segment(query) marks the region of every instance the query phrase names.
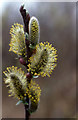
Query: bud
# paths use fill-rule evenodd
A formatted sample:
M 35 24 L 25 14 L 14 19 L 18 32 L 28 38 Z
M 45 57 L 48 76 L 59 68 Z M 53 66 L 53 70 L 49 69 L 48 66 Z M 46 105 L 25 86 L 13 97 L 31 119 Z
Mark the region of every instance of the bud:
M 32 77 L 31 73 L 28 72 L 26 75 L 26 78 L 31 79 Z
M 21 57 L 20 56 L 19 60 L 22 65 L 26 65 L 26 64 L 25 60 Z
M 29 22 L 29 38 L 31 45 L 30 43 L 30 48 L 35 48 L 36 44 L 38 44 L 39 43 L 40 31 L 39 23 L 36 17 L 33 16 L 33 18 L 32 16 Z

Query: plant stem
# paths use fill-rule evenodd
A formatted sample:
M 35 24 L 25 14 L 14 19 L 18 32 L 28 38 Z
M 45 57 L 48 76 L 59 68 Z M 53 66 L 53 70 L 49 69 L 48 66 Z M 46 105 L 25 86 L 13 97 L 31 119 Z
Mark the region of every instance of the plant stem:
M 20 8 L 20 12 L 22 16 L 24 24 L 24 31 L 26 34 L 26 31 L 29 35 L 28 23 L 29 25 L 30 15 L 28 14 L 26 14 L 26 9 L 24 9 L 24 6 L 21 6 Z M 29 99 L 27 95 L 26 97 L 26 101 L 28 104 L 28 105 L 24 105 L 25 107 L 25 120 L 29 120 L 30 114 L 28 110 L 29 110 L 29 106 L 30 102 L 29 104 Z M 29 39 L 28 41 L 25 37 L 26 46 L 27 50 L 27 66 L 29 63 L 29 61 L 28 61 L 32 53 L 29 47 Z M 27 78 L 27 88 L 28 86 L 28 85 L 31 81 L 31 78 Z M 27 68 L 28 70 L 28 65 Z M 28 71 L 27 70 L 27 72 L 28 72 Z M 30 88 L 28 88 L 28 89 L 29 89 Z
M 23 106 L 25 107 L 25 120 L 29 120 L 30 114 L 28 110 L 27 109 L 27 105 Z

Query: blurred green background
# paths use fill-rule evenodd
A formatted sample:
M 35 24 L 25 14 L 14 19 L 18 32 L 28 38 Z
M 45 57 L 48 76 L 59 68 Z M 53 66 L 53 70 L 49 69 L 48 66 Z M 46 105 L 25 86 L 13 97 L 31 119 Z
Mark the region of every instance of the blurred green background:
M 30 15 L 30 16 L 34 16 L 38 18 L 40 25 L 40 42 L 43 41 L 41 42 L 47 41 L 53 44 L 53 45 L 57 50 L 58 57 L 57 66 L 53 72 L 50 78 L 46 77 L 42 78 L 42 76 L 35 80 L 37 84 L 38 82 L 40 86 L 42 91 L 41 97 L 39 105 L 39 109 L 34 113 L 31 116 L 31 118 L 71 118 L 75 116 L 76 114 L 76 3 L 65 3 L 67 2 L 62 3 L 56 2 L 57 3 L 51 2 L 36 2 L 38 3 L 30 2 L 26 3 L 25 4 L 25 8 L 29 11 Z M 15 2 L 10 2 L 6 3 L 5 1 L 5 5 L 2 10 L 2 60 L 2 70 L 5 70 L 7 66 L 12 66 L 12 65 L 21 67 L 26 71 L 24 66 L 20 65 L 19 61 L 14 58 L 18 57 L 13 53 L 9 51 L 9 47 L 10 37 L 11 39 L 9 32 L 12 25 L 17 22 L 23 25 L 23 21 L 19 11 L 19 9 L 22 3 L 20 1 L 19 3 Z M 8 90 L 3 81 L 2 86 L 2 114 L 3 118 L 24 118 L 24 107 L 22 103 L 18 106 L 16 106 L 17 100 L 8 96 Z

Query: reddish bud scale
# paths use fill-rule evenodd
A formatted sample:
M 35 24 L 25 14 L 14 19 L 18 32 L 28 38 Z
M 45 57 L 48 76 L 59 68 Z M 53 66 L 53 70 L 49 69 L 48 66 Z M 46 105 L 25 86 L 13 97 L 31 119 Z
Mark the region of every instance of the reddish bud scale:
M 26 65 L 26 64 L 25 60 L 21 57 L 19 60 L 21 64 Z
M 26 16 L 26 20 L 28 23 L 30 19 L 30 15 L 28 13 Z
M 28 72 L 26 75 L 26 78 L 31 79 L 32 78 L 32 74 Z
M 23 18 L 24 26 L 24 32 L 25 32 L 29 33 L 28 26 L 30 18 L 30 15 L 26 13 L 26 9 L 24 9 L 24 5 L 20 7 L 20 12 Z

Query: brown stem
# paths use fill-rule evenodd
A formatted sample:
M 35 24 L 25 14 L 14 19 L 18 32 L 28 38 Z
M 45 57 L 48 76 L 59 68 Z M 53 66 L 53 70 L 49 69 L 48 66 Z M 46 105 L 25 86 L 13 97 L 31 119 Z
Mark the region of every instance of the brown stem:
M 25 104 L 25 120 L 29 120 L 30 114 L 28 110 L 27 111 L 27 106 Z
M 24 24 L 24 31 L 26 34 L 26 31 L 29 35 L 28 23 L 29 25 L 30 15 L 28 14 L 26 14 L 26 9 L 24 9 L 24 6 L 21 6 L 20 8 L 20 12 L 22 16 Z M 27 101 L 28 105 L 25 105 L 25 120 L 29 120 L 30 114 L 28 110 L 29 109 L 29 99 L 27 95 L 26 97 L 26 103 Z M 29 39 L 28 41 L 25 37 L 26 46 L 27 52 L 27 65 L 29 64 L 29 60 L 28 62 L 30 55 L 31 57 L 31 51 L 29 47 Z M 27 79 L 27 88 L 29 83 L 30 83 L 31 79 L 31 78 L 32 77 L 28 78 Z M 28 68 L 28 67 L 27 66 L 27 68 Z M 28 72 L 28 71 L 27 70 L 27 72 Z
M 28 61 L 30 57 L 32 54 L 32 53 L 29 47 L 29 42 L 30 41 L 26 40 L 26 44 L 27 52 L 27 66 L 29 63 L 29 61 Z M 25 118 L 26 116 L 26 120 L 29 120 L 30 114 L 28 110 L 29 106 L 30 102 L 29 104 L 29 99 L 27 95 L 26 100 L 27 104 L 28 102 L 28 106 L 25 106 L 26 114 Z M 28 84 L 32 81 L 31 80 L 32 76 L 30 72 L 28 76 L 28 71 L 27 72 L 28 77 L 27 75 L 27 86 L 29 90 Z M 27 68 L 28 69 L 28 65 Z

